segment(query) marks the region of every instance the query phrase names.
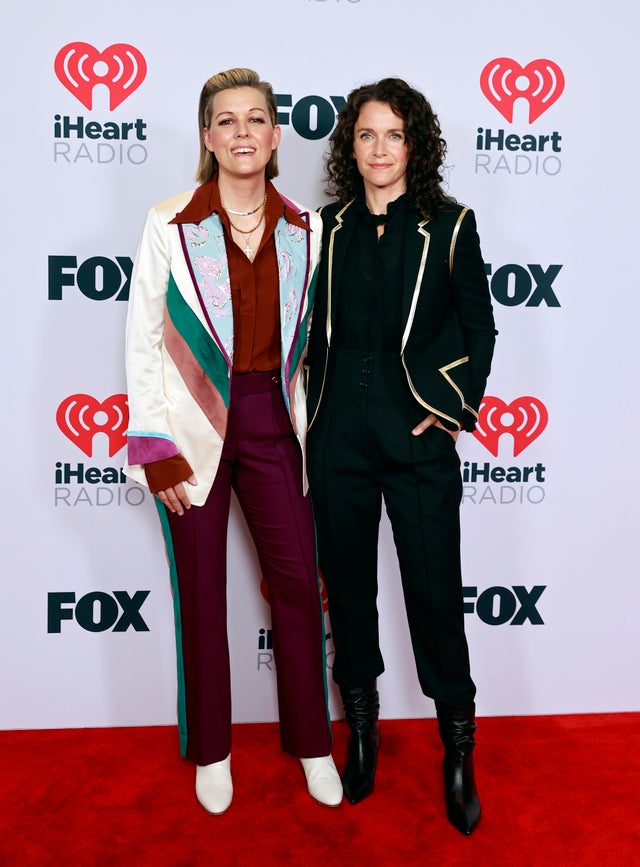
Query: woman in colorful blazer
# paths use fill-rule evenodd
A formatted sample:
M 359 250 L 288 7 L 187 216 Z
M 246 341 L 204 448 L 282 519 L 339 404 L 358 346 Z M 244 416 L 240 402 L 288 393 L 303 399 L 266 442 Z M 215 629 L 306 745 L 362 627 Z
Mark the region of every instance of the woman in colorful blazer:
M 332 675 L 339 686 L 351 732 L 346 766 L 342 776 L 346 797 L 354 804 L 373 790 L 379 739 L 377 677 L 385 670 L 378 639 L 377 548 L 382 500 L 389 516 L 397 550 L 411 638 L 421 689 L 434 700 L 445 751 L 445 786 L 449 819 L 464 834 L 472 833 L 480 813 L 472 762 L 475 696 L 464 629 L 459 526 L 461 483 L 455 440 L 460 429 L 473 430 L 489 371 L 496 336 L 491 303 L 473 212 L 460 206 L 440 189 L 445 146 L 437 120 L 424 96 L 399 79 L 388 79 L 353 91 L 339 116 L 328 161 L 329 183 L 338 201 L 322 209 L 323 247 L 308 358 L 309 474 L 318 538 L 320 566 L 326 582 L 335 655 Z
M 226 539 L 231 489 L 236 492 L 256 546 L 271 605 L 282 748 L 302 761 L 310 794 L 323 804 L 337 805 L 342 797 L 341 783 L 330 755 L 331 738 L 326 701 L 323 618 L 316 564 L 314 527 L 304 465 L 306 411 L 301 370 L 305 355 L 321 240 L 321 221 L 317 214 L 281 196 L 269 181 L 278 174 L 276 157 L 280 136 L 273 90 L 251 70 L 235 69 L 215 75 L 205 83 L 199 101 L 201 148 L 197 190 L 160 203 L 149 211 L 132 274 L 126 353 L 130 416 L 127 474 L 155 492 L 171 568 L 177 636 L 180 735 L 183 754 L 196 763 L 196 795 L 207 811 L 218 815 L 230 806 L 233 791 L 230 771 L 231 701 L 226 615 Z

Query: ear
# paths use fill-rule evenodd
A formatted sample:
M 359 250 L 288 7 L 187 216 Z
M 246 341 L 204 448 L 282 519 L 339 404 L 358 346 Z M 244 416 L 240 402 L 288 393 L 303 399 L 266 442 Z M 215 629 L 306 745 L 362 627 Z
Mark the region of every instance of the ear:
M 272 140 L 272 150 L 277 149 L 280 144 L 281 140 L 281 128 L 278 124 L 273 127 Z
M 209 130 L 206 126 L 203 130 L 203 141 L 206 149 L 213 153 L 213 147 L 211 143 L 211 138 Z

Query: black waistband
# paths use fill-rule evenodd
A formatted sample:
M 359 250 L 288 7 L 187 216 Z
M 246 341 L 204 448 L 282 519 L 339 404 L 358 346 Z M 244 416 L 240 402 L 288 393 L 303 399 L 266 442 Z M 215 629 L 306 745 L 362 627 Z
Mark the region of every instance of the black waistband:
M 331 379 L 331 388 L 356 396 L 383 397 L 400 394 L 410 396 L 410 391 L 401 358 L 398 353 L 348 350 L 331 350 L 329 361 L 329 375 Z

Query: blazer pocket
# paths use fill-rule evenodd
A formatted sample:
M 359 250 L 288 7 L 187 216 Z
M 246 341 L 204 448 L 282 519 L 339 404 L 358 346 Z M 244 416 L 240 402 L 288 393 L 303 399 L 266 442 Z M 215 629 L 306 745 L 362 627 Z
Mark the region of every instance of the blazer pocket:
M 460 399 L 462 405 L 464 406 L 465 402 L 465 397 L 468 393 L 469 383 L 469 359 L 467 355 L 440 367 L 438 370 L 450 387 L 454 389 Z

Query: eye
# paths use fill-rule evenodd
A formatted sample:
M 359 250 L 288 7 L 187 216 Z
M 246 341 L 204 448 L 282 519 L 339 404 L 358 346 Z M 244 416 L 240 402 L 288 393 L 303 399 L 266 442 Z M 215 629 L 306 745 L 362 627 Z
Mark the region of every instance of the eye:
M 221 126 L 229 125 L 233 123 L 233 119 L 229 118 L 224 118 L 220 120 L 218 125 Z
M 255 116 L 257 117 L 251 117 L 249 122 L 254 123 L 262 124 L 266 123 L 264 118 L 260 116 Z
M 371 138 L 373 138 L 372 137 L 371 133 L 367 132 L 364 132 L 360 134 L 360 139 L 363 140 L 367 140 Z

